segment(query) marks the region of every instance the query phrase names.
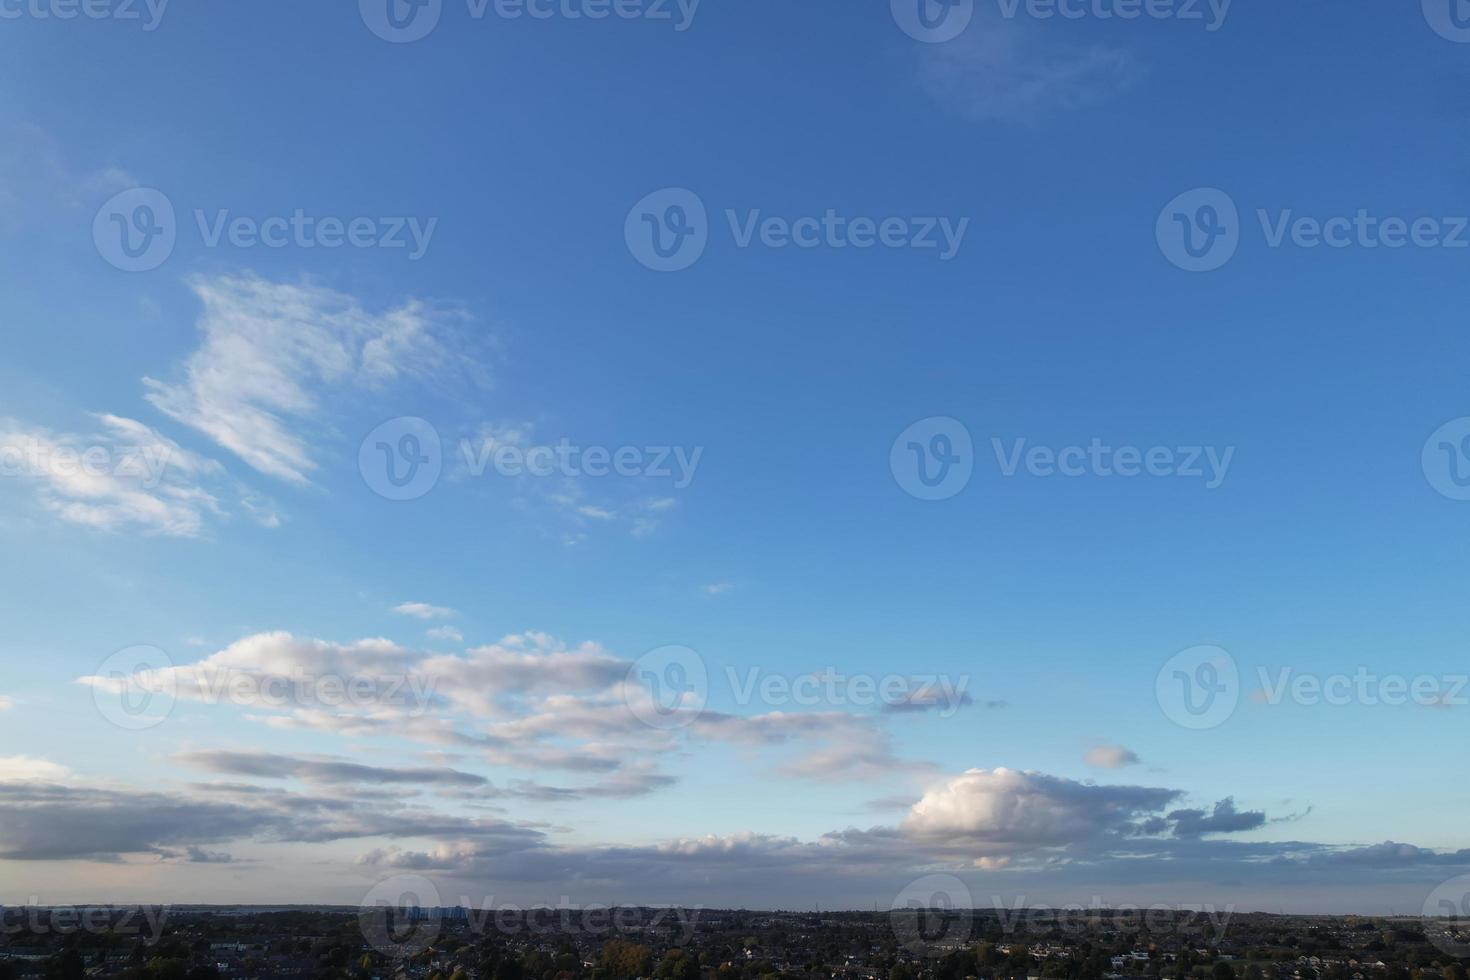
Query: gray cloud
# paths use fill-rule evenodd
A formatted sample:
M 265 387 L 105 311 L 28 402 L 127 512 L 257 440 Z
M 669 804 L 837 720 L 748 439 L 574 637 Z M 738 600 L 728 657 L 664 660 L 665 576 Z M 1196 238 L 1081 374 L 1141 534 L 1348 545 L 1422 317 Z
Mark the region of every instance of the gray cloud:
M 979 900 L 991 894 L 1064 895 L 1106 876 L 1117 902 L 1180 893 L 1186 899 L 1201 881 L 1238 883 L 1255 889 L 1316 888 L 1325 894 L 1345 883 L 1421 890 L 1454 868 L 1470 867 L 1470 851 L 1440 852 L 1392 842 L 1368 847 L 1339 847 L 1313 842 L 1255 842 L 1142 833 L 1140 814 L 1158 814 L 1180 791 L 1146 787 L 1100 787 L 1037 773 L 973 770 L 930 790 L 901 825 L 836 830 L 809 841 L 753 832 L 668 840 L 647 845 L 555 845 L 547 835 L 558 829 L 406 806 L 390 794 L 372 800 L 291 792 L 237 783 L 201 784 L 190 794 L 126 791 L 29 782 L 0 784 L 0 859 L 122 861 L 132 856 L 206 863 L 236 861 L 221 845 L 250 842 L 308 845 L 345 840 L 375 841 L 359 857 L 360 866 L 433 872 L 466 894 L 543 895 L 548 888 L 598 902 L 636 895 L 640 900 L 738 904 L 768 900 L 771 894 L 853 904 L 857 897 L 887 898 L 920 873 L 941 869 L 963 876 L 984 872 L 972 885 Z M 510 785 L 504 791 L 535 799 L 547 788 Z M 1215 813 L 1173 810 L 1163 821 L 1172 826 L 1178 813 L 1195 814 L 1195 826 Z M 1241 815 L 1224 801 L 1215 808 L 1234 826 Z M 446 787 L 446 795 L 477 792 L 473 787 Z
M 417 784 L 457 786 L 480 786 L 489 783 L 484 777 L 448 768 L 393 768 L 370 766 L 337 759 L 304 758 L 266 753 L 249 753 L 222 751 L 205 751 L 179 754 L 176 758 L 186 764 L 218 774 L 282 779 L 296 778 L 329 783 L 362 783 Z
M 1179 809 L 1168 814 L 1168 819 L 1174 822 L 1174 833 L 1180 837 L 1197 837 L 1205 834 L 1238 832 L 1256 829 L 1266 824 L 1266 814 L 1262 811 L 1238 811 L 1232 798 L 1226 798 L 1216 803 L 1210 812 L 1200 809 Z

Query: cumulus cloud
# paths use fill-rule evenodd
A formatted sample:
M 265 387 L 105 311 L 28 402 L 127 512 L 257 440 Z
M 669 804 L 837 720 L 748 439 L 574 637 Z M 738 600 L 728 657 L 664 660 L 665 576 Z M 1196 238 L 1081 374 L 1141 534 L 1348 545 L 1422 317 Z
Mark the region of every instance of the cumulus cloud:
M 465 708 L 489 714 L 496 714 L 499 696 L 551 695 L 562 692 L 601 691 L 622 680 L 629 668 L 629 661 L 616 657 L 596 643 L 588 642 L 570 648 L 554 637 L 537 631 L 507 636 L 500 641 L 470 649 L 463 656 L 439 655 L 425 660 L 422 670 L 438 680 L 444 696 Z
M 260 472 L 294 484 L 307 484 L 318 465 L 305 431 L 319 425 L 331 392 L 375 390 L 402 378 L 426 377 L 447 367 L 467 364 L 443 338 L 443 320 L 421 302 L 409 302 L 380 313 L 370 312 L 354 297 L 318 286 L 276 283 L 252 276 L 196 276 L 189 283 L 203 307 L 198 323 L 202 343 L 185 361 L 178 381 L 144 378 L 148 400 L 166 415 L 200 432 Z
M 31 482 L 42 505 L 64 521 L 107 531 L 130 529 L 176 537 L 198 537 L 209 520 L 224 520 L 229 514 L 221 498 L 226 496 L 259 524 L 276 527 L 280 521 L 268 504 L 228 477 L 220 463 L 198 455 L 136 420 L 108 414 L 98 414 L 99 428 L 86 434 L 58 433 L 0 418 L 0 475 L 18 476 Z
M 1176 790 L 1135 786 L 1101 786 L 1035 772 L 998 768 L 993 770 L 973 769 L 928 791 L 912 808 L 901 824 L 903 830 L 916 838 L 967 846 L 978 857 L 1004 856 L 1013 852 L 1049 847 L 1064 847 L 1134 833 L 1142 820 L 1162 809 L 1183 795 Z
M 1137 764 L 1141 761 L 1136 753 L 1120 745 L 1099 745 L 1088 750 L 1084 755 L 1083 760 L 1085 764 L 1092 767 L 1111 770 Z
M 414 675 L 409 668 L 424 657 L 380 637 L 342 644 L 298 638 L 282 631 L 248 636 L 196 663 L 155 668 L 124 678 L 89 675 L 78 678 L 78 683 L 116 692 L 128 685 L 190 701 L 287 710 L 306 708 L 347 708 L 370 711 L 381 709 L 400 716 L 422 711 L 431 699 L 431 679 Z

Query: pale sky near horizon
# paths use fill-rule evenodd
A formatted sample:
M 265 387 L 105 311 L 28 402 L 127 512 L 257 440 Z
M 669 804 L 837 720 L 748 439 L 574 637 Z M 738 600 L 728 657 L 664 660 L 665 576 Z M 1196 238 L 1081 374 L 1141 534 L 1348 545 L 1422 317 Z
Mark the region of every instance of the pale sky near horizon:
M 447 0 L 212 6 L 99 0 L 70 19 L 61 0 L 0 0 L 0 549 L 0 901 L 356 902 L 395 875 L 428 878 L 444 899 L 872 908 L 917 889 L 967 904 L 1158 902 L 1293 911 L 1417 912 L 1437 894 L 1470 895 L 1464 587 L 1470 567 L 1470 338 L 1463 321 L 1470 246 L 1466 116 L 1470 18 L 1461 0 L 1385 5 L 976 0 L 782 4 L 720 0 Z

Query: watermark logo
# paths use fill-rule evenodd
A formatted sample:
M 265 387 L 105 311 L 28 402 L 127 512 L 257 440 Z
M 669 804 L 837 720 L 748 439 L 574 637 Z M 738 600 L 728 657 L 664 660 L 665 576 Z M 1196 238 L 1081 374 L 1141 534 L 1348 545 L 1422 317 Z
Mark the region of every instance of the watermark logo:
M 378 883 L 361 899 L 359 911 L 359 927 L 366 942 L 376 951 L 395 960 L 408 959 L 430 948 L 439 935 L 442 925 L 440 916 L 432 914 L 440 910 L 440 895 L 433 882 L 424 877 L 415 875 L 396 875 Z
M 1240 687 L 1239 670 L 1234 658 L 1225 650 L 1216 646 L 1202 645 L 1189 648 L 1176 654 L 1165 663 L 1156 676 L 1155 695 L 1160 708 L 1169 719 L 1182 727 L 1197 730 L 1214 728 L 1224 723 L 1233 713 L 1239 701 Z
M 661 272 L 681 271 L 690 267 L 702 256 L 708 243 L 709 225 L 706 209 L 699 196 L 686 188 L 665 188 L 645 196 L 630 210 L 625 221 L 624 235 L 627 247 L 636 260 L 649 269 Z
M 1427 481 L 1434 490 L 1447 498 L 1460 501 L 1470 500 L 1470 417 L 1462 417 L 1445 422 L 1426 440 L 1421 453 L 1421 467 Z
M 685 727 L 695 721 L 706 706 L 709 695 L 708 669 L 703 659 L 695 650 L 684 646 L 670 645 L 657 648 L 642 655 L 630 665 L 623 686 L 624 699 L 634 716 L 652 728 L 666 731 Z
M 1320 216 L 1298 213 L 1292 208 L 1255 208 L 1254 213 L 1264 245 L 1270 249 L 1397 251 L 1405 248 L 1459 250 L 1470 249 L 1470 215 L 1379 215 L 1364 207 L 1348 213 Z M 1156 234 L 1161 251 L 1175 265 L 1190 272 L 1207 272 L 1220 268 L 1233 257 L 1246 231 L 1234 201 L 1222 191 L 1208 187 L 1182 194 L 1163 209 L 1156 222 Z
M 1422 8 L 1425 19 L 1433 30 L 1443 38 L 1458 43 L 1470 43 L 1470 3 L 1465 0 L 1422 0 Z
M 924 957 L 936 955 L 947 948 L 956 948 L 967 943 L 973 930 L 973 901 L 970 890 L 958 877 L 946 874 L 932 874 L 916 879 L 900 891 L 891 902 L 889 915 L 890 925 L 898 942 L 913 955 Z
M 443 0 L 359 0 L 359 9 L 363 22 L 373 34 L 386 41 L 393 43 L 407 43 L 421 40 L 435 29 L 442 14 Z
M 922 500 L 935 501 L 950 498 L 960 493 L 971 480 L 975 457 L 971 435 L 962 422 L 950 417 L 930 417 L 914 423 L 900 433 L 891 446 L 889 459 L 891 472 L 899 486 L 912 496 Z
M 975 0 L 890 0 L 892 16 L 901 30 L 915 40 L 925 43 L 942 43 L 958 37 L 969 26 L 974 14 Z
M 1189 272 L 1206 272 L 1218 269 L 1233 259 L 1240 242 L 1240 221 L 1237 207 L 1229 195 L 1217 188 L 1200 188 L 1178 195 L 1163 208 L 1156 221 L 1156 240 L 1163 255 L 1176 266 Z
M 439 480 L 443 466 L 443 450 L 439 434 L 432 424 L 422 418 L 406 416 L 385 421 L 370 432 L 360 444 L 358 463 L 363 480 L 372 491 L 388 500 L 405 501 L 420 498 L 432 490 Z
M 1437 949 L 1455 958 L 1470 958 L 1470 873 L 1449 879 L 1435 888 L 1425 900 L 1422 910 L 1422 918 L 1425 934 Z
M 138 731 L 150 729 L 164 722 L 173 710 L 177 697 L 177 683 L 171 658 L 161 649 L 147 645 L 135 645 L 118 651 L 105 659 L 92 677 L 88 679 L 95 705 L 104 718 L 123 730 Z
M 230 209 L 192 210 L 193 224 L 202 248 L 337 249 L 341 248 L 405 250 L 408 261 L 417 261 L 427 253 L 439 219 L 408 216 L 348 217 L 309 214 L 299 207 L 289 213 L 259 217 L 233 214 Z M 137 188 L 119 193 L 102 206 L 93 221 L 93 239 L 99 253 L 109 263 L 127 272 L 153 271 L 172 255 L 180 232 L 173 204 L 167 196 L 153 188 Z
M 133 188 L 113 196 L 98 210 L 93 223 L 93 240 L 99 255 L 110 264 L 124 272 L 145 272 L 158 268 L 170 257 L 176 244 L 177 228 L 173 205 L 167 196 L 154 188 Z
M 786 216 L 766 214 L 760 208 L 725 208 L 722 217 L 736 249 L 760 248 L 774 251 L 826 249 L 839 250 L 895 249 L 932 250 L 940 261 L 949 261 L 958 256 L 971 219 L 930 216 L 846 216 L 829 207 L 821 214 Z M 647 196 L 632 208 L 625 220 L 624 235 L 629 250 L 640 263 L 657 271 L 678 271 L 689 267 L 701 257 L 713 232 L 703 200 L 685 188 L 669 188 Z

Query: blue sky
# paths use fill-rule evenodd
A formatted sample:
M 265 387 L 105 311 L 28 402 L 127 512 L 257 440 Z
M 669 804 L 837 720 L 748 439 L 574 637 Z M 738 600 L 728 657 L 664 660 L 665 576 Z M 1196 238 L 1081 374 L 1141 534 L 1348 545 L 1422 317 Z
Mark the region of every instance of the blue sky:
M 23 463 L 0 479 L 5 629 L 0 635 L 0 811 L 0 886 L 43 899 L 280 900 L 350 901 L 398 870 L 434 874 L 447 894 L 752 904 L 883 902 L 936 868 L 989 895 L 1414 911 L 1435 884 L 1466 870 L 1462 597 L 1470 510 L 1441 459 L 1439 427 L 1470 414 L 1461 312 L 1469 201 L 1462 91 L 1470 49 L 1426 6 L 1230 5 L 1222 21 L 1151 17 L 1040 17 L 985 0 L 953 40 L 911 38 L 888 5 L 718 3 L 660 18 L 507 18 L 445 0 L 435 29 L 409 44 L 384 41 L 351 6 L 164 7 L 161 17 L 56 20 L 45 3 L 3 7 L 0 126 L 1 450 L 164 447 L 167 478 L 80 480 Z M 371 735 L 347 722 L 186 696 L 203 662 L 259 679 L 280 668 L 366 671 L 364 638 L 381 638 L 377 667 L 441 684 L 430 710 Z M 831 667 L 849 676 L 964 679 L 965 703 L 905 711 L 854 703 L 772 704 L 736 696 L 727 671 L 792 679 Z M 699 453 L 688 483 L 660 475 L 520 477 L 466 471 L 461 445 L 522 450 L 563 440 L 580 447 Z M 1005 474 L 1016 441 L 1053 450 L 1100 444 L 1231 455 L 1217 477 Z M 820 218 L 964 228 L 955 248 L 739 245 L 751 220 Z M 385 500 L 358 463 L 365 435 L 402 416 L 426 420 L 443 445 L 439 480 L 416 500 Z M 1238 667 L 1234 712 L 1210 729 L 1182 728 L 1154 682 L 1170 657 L 1203 644 L 1222 647 Z M 209 243 L 222 212 L 257 223 L 295 215 L 421 231 L 422 249 Z M 1444 704 L 1260 702 L 1261 670 L 1326 678 L 1358 672 L 1432 680 Z M 969 482 L 944 500 L 918 500 L 890 452 L 909 425 L 953 418 L 970 437 Z M 109 718 L 100 664 L 137 644 L 164 652 L 177 701 L 156 726 L 125 732 Z M 639 658 L 672 644 L 691 649 L 711 681 L 668 732 L 638 720 Z M 105 238 L 114 202 L 142 187 L 172 208 L 173 252 L 147 271 L 123 272 Z M 677 272 L 648 269 L 624 229 L 668 219 L 666 188 L 688 190 L 703 208 L 704 251 Z M 1219 269 L 1190 273 L 1161 227 L 1198 216 L 1199 188 L 1219 189 L 1238 211 Z M 1270 242 L 1281 220 L 1351 218 L 1362 211 L 1377 227 L 1341 248 Z M 145 832 L 51 838 L 59 814 L 166 813 Z M 1382 245 L 1382 222 L 1428 219 L 1438 245 Z M 1204 833 L 1187 830 L 1194 809 L 1219 817 Z M 514 744 L 455 743 L 446 730 Z

